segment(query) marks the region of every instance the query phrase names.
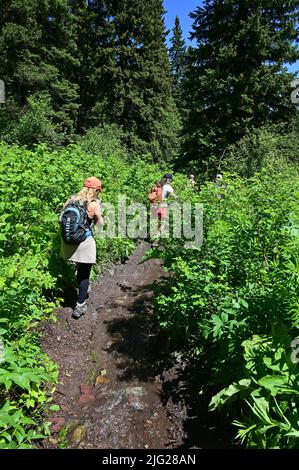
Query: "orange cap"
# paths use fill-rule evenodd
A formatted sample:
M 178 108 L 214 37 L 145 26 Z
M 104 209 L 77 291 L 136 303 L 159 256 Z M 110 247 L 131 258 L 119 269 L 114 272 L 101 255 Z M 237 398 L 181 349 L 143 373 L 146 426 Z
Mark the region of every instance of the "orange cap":
M 101 190 L 102 188 L 102 181 L 97 178 L 93 176 L 88 178 L 84 181 L 84 187 L 96 189 L 96 190 L 99 189 Z

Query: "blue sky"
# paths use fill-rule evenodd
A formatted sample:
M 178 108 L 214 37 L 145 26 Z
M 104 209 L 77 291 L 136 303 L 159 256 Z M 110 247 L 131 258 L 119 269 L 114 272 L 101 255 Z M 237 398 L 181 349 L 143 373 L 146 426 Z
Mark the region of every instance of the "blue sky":
M 166 29 L 172 30 L 174 24 L 175 16 L 178 15 L 180 20 L 184 38 L 187 44 L 190 44 L 189 38 L 189 34 L 192 28 L 192 21 L 189 16 L 189 12 L 194 10 L 203 3 L 201 0 L 164 0 L 164 7 L 167 12 L 165 18 Z M 299 60 L 295 63 L 288 67 L 289 71 L 293 72 L 299 69 Z M 171 35 L 169 33 L 168 42 Z M 299 75 L 299 73 L 296 74 Z

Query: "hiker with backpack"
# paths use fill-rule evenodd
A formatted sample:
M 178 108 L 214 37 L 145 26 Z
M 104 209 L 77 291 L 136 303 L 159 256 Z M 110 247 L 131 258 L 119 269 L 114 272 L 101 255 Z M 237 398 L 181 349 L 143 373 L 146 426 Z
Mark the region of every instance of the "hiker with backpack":
M 90 290 L 90 286 L 89 279 L 92 265 L 96 263 L 96 245 L 92 231 L 93 226 L 100 229 L 103 224 L 100 202 L 97 195 L 102 192 L 102 183 L 97 177 L 90 177 L 85 180 L 83 189 L 76 195 L 70 197 L 65 203 L 59 218 L 59 222 L 61 226 L 61 233 L 62 237 L 61 242 L 62 256 L 66 260 L 76 263 L 77 267 L 77 273 L 76 273 L 79 289 L 79 293 L 77 303 L 73 313 L 73 318 L 78 318 L 85 313 L 87 308 L 85 300 Z
M 171 185 L 173 179 L 173 175 L 168 173 L 169 174 L 165 174 L 162 181 L 163 189 L 163 193 L 162 195 L 163 201 L 167 201 L 169 197 L 176 199 L 177 199 L 177 196 L 175 195 L 173 187 Z M 167 208 L 167 203 L 166 206 Z
M 192 174 L 191 173 L 188 177 L 188 186 L 189 188 L 195 190 L 193 191 L 198 192 L 199 190 L 197 183 L 195 179 L 195 176 Z
M 196 188 L 196 184 L 194 175 L 192 174 L 190 174 L 188 178 L 188 184 L 189 188 L 194 189 Z
M 153 238 L 159 240 L 163 236 L 164 228 L 164 221 L 166 220 L 168 213 L 168 204 L 167 202 L 170 197 L 177 199 L 177 197 L 171 184 L 173 178 L 172 174 L 168 173 L 164 175 L 162 180 L 158 182 L 153 186 L 148 194 L 148 198 L 150 202 L 151 206 L 151 221 L 157 220 L 157 232 Z M 153 242 L 152 245 L 153 247 L 158 242 Z

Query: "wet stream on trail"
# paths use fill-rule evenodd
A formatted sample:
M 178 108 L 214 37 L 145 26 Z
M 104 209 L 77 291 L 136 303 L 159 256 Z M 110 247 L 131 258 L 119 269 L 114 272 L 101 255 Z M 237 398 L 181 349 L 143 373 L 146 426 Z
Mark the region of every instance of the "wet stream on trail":
M 142 243 L 124 265 L 116 265 L 94 282 L 86 315 L 78 320 L 71 319 L 71 308 L 65 307 L 57 311 L 58 322 L 43 326 L 43 349 L 60 367 L 59 383 L 53 401 L 60 406 L 60 411 L 48 417 L 52 423 L 52 436 L 43 442 L 43 448 L 67 447 L 71 448 L 132 449 L 203 448 L 219 448 L 232 447 L 231 430 L 214 415 L 207 412 L 208 398 L 199 398 L 198 389 L 194 394 L 189 392 L 194 375 L 169 351 L 166 337 L 158 332 L 155 324 L 154 307 L 155 285 L 162 282 L 166 275 L 159 260 L 141 261 L 149 247 L 147 243 Z

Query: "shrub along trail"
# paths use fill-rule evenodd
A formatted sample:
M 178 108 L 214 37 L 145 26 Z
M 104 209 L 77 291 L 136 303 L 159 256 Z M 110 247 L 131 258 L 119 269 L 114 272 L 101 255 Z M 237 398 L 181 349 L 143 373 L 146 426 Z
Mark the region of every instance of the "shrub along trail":
M 174 448 L 190 446 L 200 447 L 200 442 L 205 442 L 205 447 L 224 447 L 225 434 L 220 426 L 216 431 L 220 436 L 215 436 L 215 428 L 212 422 L 214 414 L 209 413 L 207 421 L 194 428 L 194 417 L 188 418 L 189 413 L 185 392 L 187 374 L 183 364 L 176 361 L 169 350 L 165 336 L 157 333 L 153 312 L 153 300 L 156 282 L 162 282 L 167 275 L 163 270 L 161 261 L 153 259 L 142 262 L 143 256 L 149 247 L 147 243 L 141 243 L 125 264 L 115 265 L 93 283 L 93 289 L 88 302 L 88 313 L 78 320 L 72 320 L 70 307 L 60 308 L 57 313 L 58 319 L 57 323 L 47 323 L 42 326 L 44 336 L 42 345 L 43 349 L 60 367 L 59 383 L 53 400 L 61 409 L 47 418 L 52 423 L 52 437 L 42 442 L 45 448 L 63 447 L 80 448 Z M 71 297 L 66 303 L 71 304 Z

